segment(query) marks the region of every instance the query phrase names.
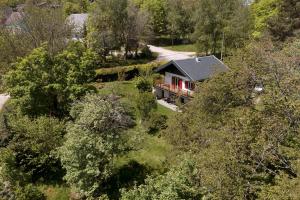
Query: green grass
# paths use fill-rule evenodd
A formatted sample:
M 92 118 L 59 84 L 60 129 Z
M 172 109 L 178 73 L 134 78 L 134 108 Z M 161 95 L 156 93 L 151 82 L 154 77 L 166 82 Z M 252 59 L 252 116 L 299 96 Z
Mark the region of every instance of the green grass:
M 135 82 L 133 81 L 114 81 L 116 82 L 99 83 L 95 83 L 94 86 L 99 89 L 99 93 L 102 94 L 106 95 L 111 94 L 116 94 L 126 98 L 133 102 L 135 98 L 138 94 L 138 91 L 136 87 L 135 86 Z M 159 104 L 158 105 L 157 110 L 159 113 L 167 116 L 170 117 L 175 114 L 175 112 Z
M 123 166 L 127 164 L 131 161 L 135 161 L 150 168 L 155 170 L 159 170 L 163 169 L 163 167 L 166 161 L 172 150 L 172 146 L 166 141 L 162 138 L 160 137 L 147 134 L 142 128 L 141 128 L 131 135 L 132 139 L 131 143 L 133 144 L 136 149 L 123 156 L 116 159 L 115 162 L 116 168 Z
M 66 186 L 60 185 L 61 186 L 46 185 L 42 185 L 38 187 L 40 191 L 42 191 L 45 195 L 47 200 L 69 200 L 70 198 L 70 188 Z
M 149 135 L 144 129 L 140 123 L 140 120 L 137 113 L 137 125 L 133 131 L 132 129 L 131 134 L 133 146 L 138 148 L 138 150 L 130 152 L 122 157 L 116 160 L 116 166 L 122 166 L 128 163 L 133 160 L 139 163 L 150 167 L 154 169 L 160 169 L 163 165 L 167 158 L 172 148 L 170 144 L 162 138 L 157 136 Z M 116 94 L 120 95 L 134 104 L 134 100 L 138 94 L 138 90 L 135 86 L 135 81 L 116 81 L 118 82 L 97 83 L 96 85 L 99 89 L 99 93 L 104 94 Z M 169 109 L 158 104 L 157 110 L 160 114 L 164 114 L 169 118 L 177 113 Z
M 176 113 L 175 111 L 174 113 L 174 111 L 159 104 L 158 105 L 157 110 L 159 113 L 167 116 L 170 117 Z
M 165 48 L 173 51 L 177 51 L 190 52 L 197 52 L 196 46 L 193 44 L 188 44 L 186 45 L 181 45 L 167 46 L 163 48 Z

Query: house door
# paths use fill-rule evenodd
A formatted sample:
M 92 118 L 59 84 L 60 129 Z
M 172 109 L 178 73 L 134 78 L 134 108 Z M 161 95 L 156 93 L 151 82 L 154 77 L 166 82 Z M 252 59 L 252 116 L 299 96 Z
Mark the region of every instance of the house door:
M 175 89 L 182 89 L 183 82 L 182 79 L 181 79 L 177 77 L 172 77 L 172 88 Z
M 179 79 L 178 84 L 178 88 L 181 89 L 182 89 L 182 85 L 183 83 L 182 79 Z

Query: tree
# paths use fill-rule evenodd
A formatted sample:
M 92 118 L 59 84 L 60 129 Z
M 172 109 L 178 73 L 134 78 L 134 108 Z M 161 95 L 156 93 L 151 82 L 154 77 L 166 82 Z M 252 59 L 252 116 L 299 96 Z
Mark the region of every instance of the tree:
M 278 13 L 278 6 L 279 0 L 256 0 L 251 6 L 252 12 L 254 16 L 254 31 L 252 35 L 256 38 L 258 38 L 262 36 L 262 32 L 263 34 L 267 29 L 269 20 L 273 17 L 275 17 Z
M 114 0 L 101 0 L 96 2 L 96 4 L 93 10 L 91 20 L 89 25 L 88 44 L 92 48 L 97 52 L 104 57 L 109 54 L 110 50 L 120 50 L 123 46 L 125 51 L 125 57 L 127 57 L 129 52 L 134 51 L 137 55 L 137 51 L 139 46 L 139 42 L 147 40 L 149 33 L 149 29 L 147 25 L 148 20 L 148 16 L 146 12 L 139 9 L 132 1 L 124 0 L 120 1 Z
M 200 1 L 198 5 L 196 20 L 197 22 L 195 30 L 193 37 L 196 42 L 200 53 L 204 52 L 207 54 L 218 54 L 226 52 L 231 49 L 235 49 L 244 45 L 244 42 L 250 37 L 251 24 L 249 8 L 246 6 L 242 0 L 210 0 L 206 1 Z
M 283 0 L 285 1 L 280 1 L 278 11 L 278 15 L 269 21 L 269 31 L 275 40 L 283 41 L 289 37 L 295 36 L 297 35 L 296 31 L 300 29 L 300 4 L 298 0 Z
M 137 186 L 132 189 L 127 191 L 123 189 L 121 199 L 123 200 L 140 199 L 138 200 L 155 199 L 170 199 L 174 200 L 187 199 L 202 199 L 205 193 L 205 189 L 199 185 L 200 182 L 195 175 L 197 173 L 195 163 L 190 160 L 186 159 L 181 162 L 179 166 L 171 168 L 167 173 L 161 175 L 148 177 L 143 185 Z
M 60 151 L 60 155 L 63 165 L 67 172 L 65 178 L 69 184 L 76 188 L 78 192 L 87 197 L 99 197 L 101 194 L 101 184 L 110 177 L 113 165 L 113 158 L 120 153 L 121 142 L 122 135 L 127 128 L 132 127 L 134 123 L 130 116 L 119 102 L 116 97 L 111 96 L 107 97 L 103 97 L 98 95 L 87 95 L 83 100 L 74 104 L 71 111 L 71 115 L 74 121 L 69 124 L 67 130 L 66 141 Z
M 31 119 L 27 116 L 23 116 L 18 113 L 14 114 L 10 114 L 6 116 L 7 124 L 7 129 L 12 136 L 6 148 L 12 150 L 16 158 L 16 165 L 19 167 L 16 169 L 21 171 L 29 177 L 32 183 L 41 179 L 60 179 L 63 173 L 59 160 L 55 154 L 56 148 L 62 145 L 62 142 L 65 128 L 64 123 L 54 118 L 40 117 L 36 119 Z
M 150 22 L 152 29 L 152 30 L 156 36 L 159 36 L 167 33 L 167 9 L 166 11 L 167 5 L 167 1 L 165 0 L 154 0 L 150 1 L 146 0 L 135 0 L 136 4 L 150 13 Z
M 70 103 L 82 96 L 87 92 L 92 91 L 91 86 L 83 85 L 93 79 L 95 74 L 94 68 L 96 67 L 97 57 L 94 53 L 89 50 L 85 50 L 81 43 L 70 44 L 69 48 L 52 58 L 48 53 L 45 47 L 38 48 L 32 51 L 32 53 L 18 62 L 15 66 L 5 77 L 5 84 L 8 92 L 10 93 L 13 103 L 20 107 L 22 112 L 31 116 L 42 115 L 52 115 L 61 117 L 68 114 Z
M 70 38 L 71 34 L 71 27 L 65 23 L 65 19 L 62 10 L 58 8 L 42 8 L 38 7 L 31 3 L 26 3 L 25 9 L 24 13 L 21 14 L 22 16 L 20 21 L 12 26 L 0 28 L 0 68 L 1 76 L 5 74 L 11 67 L 12 63 L 16 62 L 17 58 L 26 56 L 34 49 L 40 47 L 42 44 L 47 43 L 47 50 L 53 55 L 67 47 L 67 39 L 65 38 Z
M 255 199 L 261 196 L 266 199 L 275 195 L 284 196 L 285 191 L 278 188 L 288 182 L 287 188 L 297 185 L 299 170 L 298 162 L 300 158 L 299 151 L 299 127 L 300 113 L 299 88 L 300 72 L 298 67 L 299 63 L 299 40 L 293 44 L 288 44 L 284 50 L 277 52 L 270 42 L 249 45 L 245 50 L 230 59 L 231 71 L 214 77 L 200 86 L 196 96 L 180 116 L 180 120 L 169 125 L 166 135 L 180 151 L 191 151 L 198 159 L 198 175 L 201 179 L 202 186 L 210 189 L 210 194 L 217 199 Z M 254 90 L 258 85 L 263 86 L 263 92 L 259 93 Z M 293 191 L 289 197 L 293 197 Z
M 168 26 L 168 30 L 171 36 L 172 40 L 172 46 L 174 43 L 174 39 L 187 38 L 193 31 L 193 29 L 195 25 L 193 21 L 193 15 L 192 17 L 193 10 L 189 9 L 185 6 L 185 2 L 182 0 L 168 0 L 168 4 L 167 10 L 168 8 L 167 16 Z

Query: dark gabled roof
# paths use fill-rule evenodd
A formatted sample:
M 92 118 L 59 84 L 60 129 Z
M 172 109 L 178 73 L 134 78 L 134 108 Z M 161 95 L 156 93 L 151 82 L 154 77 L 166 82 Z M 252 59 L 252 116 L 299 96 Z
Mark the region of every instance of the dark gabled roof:
M 173 60 L 155 70 L 156 72 L 160 72 L 169 67 L 173 65 L 183 74 L 187 77 L 192 81 L 199 81 L 207 79 L 214 75 L 215 73 L 224 72 L 228 71 L 229 69 L 224 63 L 214 56 L 206 56 L 204 57 L 200 57 L 181 60 Z

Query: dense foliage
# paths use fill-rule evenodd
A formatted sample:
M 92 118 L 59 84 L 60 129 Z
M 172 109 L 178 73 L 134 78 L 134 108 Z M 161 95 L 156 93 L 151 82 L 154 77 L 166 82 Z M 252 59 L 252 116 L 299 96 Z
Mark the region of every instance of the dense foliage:
M 199 88 L 199 92 L 196 97 L 181 115 L 185 122 L 178 121 L 170 126 L 166 134 L 180 151 L 192 151 L 197 154 L 200 165 L 198 168 L 203 186 L 209 188 L 213 196 L 218 199 L 227 199 L 238 198 L 255 199 L 261 196 L 265 199 L 276 194 L 282 196 L 286 195 L 285 191 L 277 191 L 277 184 L 285 183 L 294 185 L 298 181 L 299 167 L 299 123 L 300 117 L 299 102 L 299 40 L 290 47 L 279 52 L 274 52 L 272 45 L 268 43 L 260 45 L 250 45 L 245 52 L 247 57 L 236 55 L 231 61 L 232 70 L 225 74 L 217 76 L 203 84 Z M 257 85 L 263 85 L 264 93 L 258 93 L 254 90 Z M 285 177 L 290 177 L 291 183 L 286 183 Z M 295 192 L 291 192 L 289 197 L 293 198 Z
M 12 98 L 12 102 L 19 106 L 23 112 L 23 113 L 33 115 L 47 114 L 61 117 L 67 113 L 71 102 L 75 100 L 89 91 L 91 91 L 91 87 L 83 85 L 87 82 L 93 80 L 95 74 L 94 69 L 97 61 L 97 57 L 92 51 L 86 50 L 80 43 L 70 44 L 69 48 L 54 57 L 50 56 L 44 47 L 33 50 L 31 54 L 19 61 L 9 73 L 5 77 L 5 85 Z
M 122 145 L 122 135 L 125 129 L 131 127 L 134 123 L 129 114 L 114 96 L 104 97 L 97 95 L 87 95 L 84 99 L 73 106 L 71 111 L 71 115 L 75 122 L 70 122 L 67 128 L 66 141 L 60 149 L 61 158 L 63 165 L 67 172 L 65 178 L 69 184 L 73 186 L 83 195 L 89 197 L 97 197 L 97 195 L 101 194 L 101 183 L 108 179 L 112 172 L 113 162 L 113 158 L 117 155 L 121 153 Z
M 299 199 L 300 171 L 300 79 L 299 0 L 75 0 L 0 0 L 0 89 L 10 94 L 11 98 L 2 109 L 0 115 L 0 200 L 87 199 L 122 199 L 126 200 L 161 199 L 229 199 Z M 221 57 L 230 70 L 198 83 L 193 98 L 176 113 L 158 104 L 152 92 L 154 80 L 162 77 L 151 74 L 162 63 L 149 61 L 155 59 L 147 44 L 188 44 L 196 48 L 199 54 L 212 54 Z M 71 35 L 74 26 L 67 23 L 66 18 L 73 13 L 87 13 L 89 17 L 83 28 L 83 37 L 77 40 Z M 10 25 L 4 24 L 6 15 L 13 11 L 22 14 L 21 19 Z M 57 193 L 64 193 L 64 197 L 51 194 L 58 187 Z M 96 80 L 103 83 L 92 83 Z

